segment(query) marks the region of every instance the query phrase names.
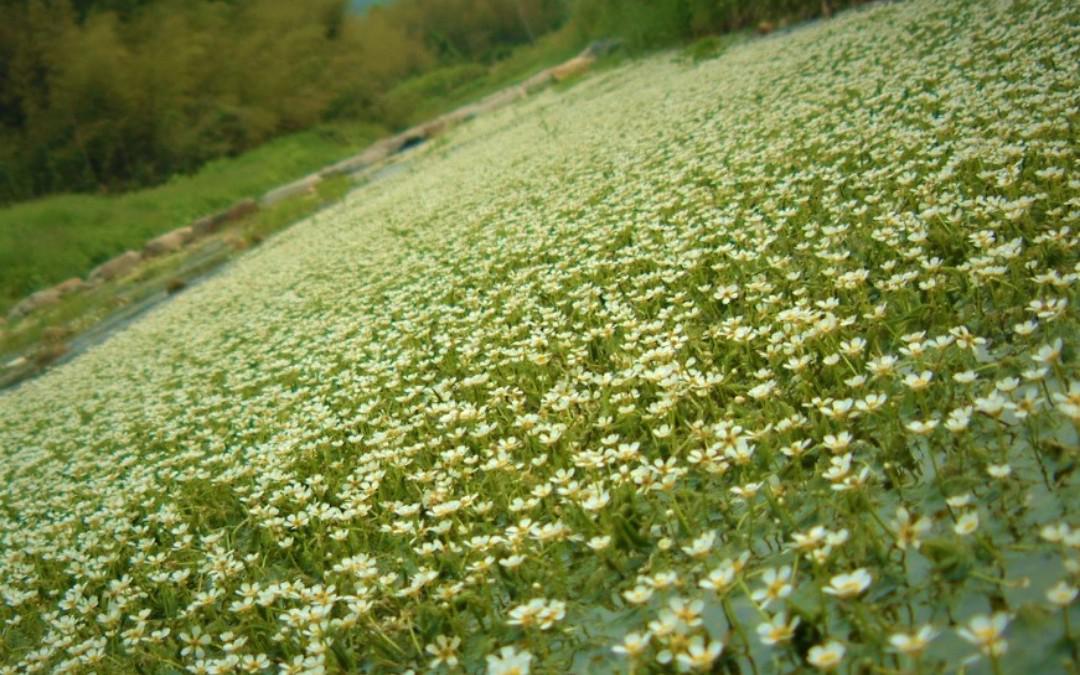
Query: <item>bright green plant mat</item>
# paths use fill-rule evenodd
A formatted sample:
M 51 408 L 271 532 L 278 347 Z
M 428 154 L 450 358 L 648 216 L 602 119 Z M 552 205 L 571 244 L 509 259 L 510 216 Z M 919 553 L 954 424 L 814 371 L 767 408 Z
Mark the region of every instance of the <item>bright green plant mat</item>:
M 1078 561 L 1076 237 L 1077 9 L 1068 2 L 925 1 L 877 5 L 784 35 L 749 41 L 695 64 L 671 54 L 627 65 L 477 120 L 411 170 L 385 177 L 290 230 L 73 362 L 0 397 L 3 491 L 0 495 L 0 660 L 13 667 L 132 672 L 232 669 L 393 672 L 456 664 L 470 672 L 657 672 L 684 669 L 769 673 L 833 667 L 840 672 L 1061 672 L 1076 650 Z

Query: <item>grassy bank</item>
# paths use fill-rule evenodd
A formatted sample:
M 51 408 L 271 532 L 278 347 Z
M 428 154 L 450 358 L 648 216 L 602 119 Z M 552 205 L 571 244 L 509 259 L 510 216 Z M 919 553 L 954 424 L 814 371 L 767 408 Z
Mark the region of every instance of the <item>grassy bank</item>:
M 257 245 L 277 231 L 340 199 L 353 185 L 352 180 L 344 176 L 336 176 L 319 183 L 313 192 L 294 196 L 262 209 L 176 253 L 144 262 L 135 272 L 84 291 L 65 296 L 57 304 L 40 309 L 9 330 L 0 332 L 0 364 L 8 364 L 0 368 L 0 388 L 24 380 L 67 354 L 81 335 L 99 330 L 156 296 L 179 291 L 248 248 Z M 18 365 L 8 367 L 14 358 Z
M 0 316 L 26 295 L 74 276 L 84 275 L 93 267 L 127 249 L 138 249 L 149 239 L 225 207 L 240 199 L 255 196 L 348 156 L 389 132 L 424 121 L 495 91 L 574 54 L 580 42 L 568 33 L 548 35 L 493 65 L 466 64 L 441 68 L 401 83 L 384 95 L 380 106 L 394 123 L 392 130 L 368 122 L 346 121 L 325 125 L 273 140 L 240 156 L 212 161 L 192 175 L 177 176 L 164 185 L 117 195 L 62 194 L 31 201 L 0 210 Z
M 191 176 L 177 176 L 164 185 L 119 195 L 56 195 L 0 210 L 0 314 L 30 292 L 84 274 L 96 265 L 125 250 L 140 248 L 146 240 L 223 208 L 240 199 L 257 195 L 348 155 L 381 136 L 386 130 L 364 122 L 321 127 L 274 140 L 243 155 L 211 162 Z
M 489 66 L 471 63 L 446 66 L 403 82 L 386 93 L 382 99 L 381 106 L 386 117 L 395 121 L 397 127 L 403 127 L 421 123 L 438 115 L 481 98 L 513 83 L 521 81 L 543 68 L 563 61 L 577 54 L 588 41 L 568 30 L 544 36 L 534 44 L 518 48 L 508 57 Z

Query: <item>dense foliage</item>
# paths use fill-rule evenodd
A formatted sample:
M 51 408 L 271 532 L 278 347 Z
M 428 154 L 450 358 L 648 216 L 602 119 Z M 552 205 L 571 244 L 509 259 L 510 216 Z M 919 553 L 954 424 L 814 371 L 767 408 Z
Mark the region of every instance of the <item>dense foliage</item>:
M 400 0 L 353 15 L 344 0 L 7 0 L 0 3 L 0 203 L 58 191 L 114 191 L 160 182 L 172 174 L 191 171 L 209 159 L 239 153 L 272 137 L 331 119 L 360 119 L 394 129 L 412 120 L 407 97 L 386 95 L 412 76 L 452 77 L 500 59 L 512 48 L 561 28 L 580 45 L 597 36 L 624 35 L 631 47 L 654 46 L 692 35 L 750 25 L 763 18 L 808 16 L 829 5 L 818 0 L 629 0 Z
M 414 668 L 496 673 L 633 671 L 848 672 L 1060 672 L 1076 657 L 1080 566 L 1078 297 L 1076 133 L 1080 104 L 1080 18 L 1075 2 L 917 1 L 876 6 L 779 37 L 754 41 L 695 65 L 654 57 L 480 120 L 428 155 L 422 171 L 393 175 L 298 226 L 90 353 L 0 398 L 0 672 L 388 672 Z

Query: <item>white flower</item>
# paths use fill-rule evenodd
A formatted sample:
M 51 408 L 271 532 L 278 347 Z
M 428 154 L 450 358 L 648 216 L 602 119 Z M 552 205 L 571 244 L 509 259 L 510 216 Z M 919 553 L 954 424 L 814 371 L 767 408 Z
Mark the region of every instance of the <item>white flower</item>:
M 651 586 L 643 585 L 639 585 L 631 589 L 623 591 L 622 595 L 630 604 L 643 604 L 649 600 L 653 594 L 654 590 Z
M 903 380 L 904 384 L 914 391 L 920 391 L 927 388 L 933 378 L 933 373 L 930 371 L 922 371 L 920 374 L 913 373 L 905 376 Z
M 190 633 L 184 632 L 179 632 L 178 637 L 185 645 L 181 651 L 182 656 L 192 655 L 200 659 L 205 656 L 205 648 L 211 644 L 211 638 L 209 634 L 203 633 L 201 626 L 195 625 L 191 628 Z
M 1074 601 L 1078 593 L 1078 589 L 1063 580 L 1047 591 L 1046 596 L 1051 603 L 1060 607 L 1066 607 Z
M 844 431 L 836 435 L 830 434 L 826 434 L 823 439 L 822 444 L 829 449 L 832 453 L 837 454 L 843 453 L 849 446 L 852 441 L 852 435 L 848 432 Z
M 1053 393 L 1053 398 L 1059 411 L 1075 421 L 1080 421 L 1080 382 L 1074 381 L 1069 383 L 1069 389 L 1067 394 L 1057 393 Z
M 542 630 L 548 630 L 558 621 L 565 617 L 565 603 L 557 600 L 549 601 L 543 598 L 536 598 L 528 602 L 516 606 L 509 611 L 508 625 L 516 625 L 526 629 L 536 627 Z
M 597 488 L 586 491 L 586 497 L 581 503 L 582 508 L 588 511 L 593 512 L 603 509 L 610 501 L 610 496 L 608 491 Z
M 632 632 L 625 635 L 622 643 L 611 648 L 615 653 L 632 658 L 638 658 L 647 648 L 651 638 L 651 634 L 647 632 L 643 633 Z
M 792 586 L 789 582 L 791 575 L 791 568 L 767 568 L 761 577 L 765 587 L 755 590 L 751 596 L 752 600 L 759 603 L 763 608 L 768 606 L 772 601 L 787 597 L 792 591 Z
M 872 582 L 872 577 L 865 569 L 860 568 L 850 573 L 835 575 L 830 579 L 829 586 L 823 589 L 825 593 L 841 598 L 847 598 L 857 596 L 866 590 Z
M 789 623 L 786 613 L 782 612 L 775 615 L 767 622 L 760 623 L 756 628 L 759 638 L 763 644 L 770 646 L 790 640 L 793 637 L 795 628 L 800 624 L 800 618 L 796 616 L 792 618 Z
M 661 590 L 674 587 L 680 583 L 678 573 L 674 571 L 666 571 L 662 572 L 658 572 L 651 577 L 648 582 L 654 589 Z
M 917 550 L 921 547 L 920 537 L 932 528 L 932 523 L 926 516 L 913 521 L 911 515 L 905 507 L 898 507 L 896 514 L 896 518 L 892 521 L 891 525 L 896 534 L 897 547 L 904 551 L 909 546 Z
M 988 475 L 994 478 L 1002 479 L 1010 475 L 1012 470 L 1010 465 L 1006 463 L 1001 464 L 989 465 L 986 470 Z
M 975 502 L 973 495 L 969 493 L 959 495 L 955 495 L 946 499 L 947 505 L 955 509 L 962 508 L 970 505 Z
M 917 420 L 906 423 L 906 428 L 915 435 L 924 436 L 931 434 L 933 431 L 939 424 L 938 420 L 932 419 L 928 419 L 924 421 Z
M 843 644 L 834 640 L 824 644 L 811 647 L 807 655 L 807 659 L 809 663 L 819 670 L 824 671 L 828 671 L 837 667 L 844 657 L 846 650 Z
M 525 556 L 519 554 L 515 554 L 498 560 L 499 565 L 507 569 L 513 569 L 521 565 L 525 561 Z
M 695 635 L 690 641 L 686 652 L 678 654 L 676 660 L 680 671 L 693 670 L 705 671 L 709 669 L 722 652 L 723 644 L 712 640 L 706 645 L 703 638 L 699 635 Z
M 982 615 L 975 615 L 964 628 L 957 629 L 957 633 L 964 639 L 976 645 L 983 654 L 994 657 L 1000 656 L 1006 652 L 1008 645 L 1006 640 L 1002 636 L 1010 618 L 1005 612 L 998 612 L 989 617 Z
M 953 379 L 957 382 L 963 384 L 969 384 L 973 382 L 977 379 L 977 374 L 973 371 L 963 371 L 953 374 Z
M 1071 534 L 1071 529 L 1067 523 L 1060 522 L 1058 523 L 1045 525 L 1040 530 L 1040 536 L 1045 540 L 1054 543 L 1061 542 Z
M 457 650 L 461 643 L 461 639 L 455 636 L 449 638 L 444 635 L 438 635 L 433 643 L 426 645 L 425 651 L 435 657 L 429 662 L 429 667 L 433 669 L 442 664 L 452 667 L 458 664 Z
M 528 651 L 519 651 L 513 646 L 503 646 L 497 654 L 488 655 L 486 659 L 488 666 L 488 675 L 529 675 L 532 657 Z
M 1061 338 L 1057 338 L 1052 344 L 1043 345 L 1036 353 L 1031 356 L 1032 360 L 1041 365 L 1048 366 L 1052 366 L 1060 360 L 1063 344 Z
M 602 536 L 598 536 L 590 538 L 587 543 L 589 548 L 595 551 L 600 551 L 609 547 L 611 543 L 611 537 L 606 535 Z
M 913 633 L 898 632 L 889 636 L 889 643 L 896 651 L 910 655 L 916 655 L 922 652 L 934 638 L 938 633 L 931 625 L 923 625 L 918 630 Z
M 683 623 L 692 628 L 702 625 L 701 614 L 704 608 L 704 602 L 701 600 L 688 601 L 680 597 L 676 596 L 669 599 L 668 610 Z
M 951 411 L 945 423 L 946 428 L 953 433 L 959 433 L 967 429 L 970 424 L 973 408 L 969 406 L 965 406 Z
M 693 558 L 704 558 L 709 554 L 715 541 L 716 533 L 712 531 L 707 531 L 694 540 L 690 546 L 682 547 L 683 552 L 687 555 Z
M 699 581 L 699 587 L 705 589 L 721 594 L 733 585 L 736 575 L 736 571 L 733 565 L 729 564 L 725 564 L 713 569 L 705 578 Z
M 971 534 L 978 528 L 979 522 L 978 512 L 972 511 L 961 516 L 954 525 L 953 529 L 955 533 L 961 536 L 966 536 Z

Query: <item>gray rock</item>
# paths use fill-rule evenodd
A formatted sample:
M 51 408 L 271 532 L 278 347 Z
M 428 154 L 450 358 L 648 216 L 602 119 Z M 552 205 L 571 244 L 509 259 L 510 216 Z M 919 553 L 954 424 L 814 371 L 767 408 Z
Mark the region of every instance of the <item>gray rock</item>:
M 89 279 L 92 281 L 107 281 L 121 277 L 131 272 L 139 263 L 143 259 L 139 253 L 132 251 L 128 251 L 104 263 L 90 272 Z
M 222 211 L 217 213 L 206 216 L 197 220 L 189 226 L 194 237 L 201 237 L 206 236 L 220 230 L 222 225 L 227 221 L 226 211 Z
M 160 236 L 147 242 L 143 249 L 143 257 L 148 258 L 159 256 L 178 251 L 184 246 L 184 237 L 179 231 L 173 231 Z
M 177 251 L 195 239 L 195 232 L 192 226 L 177 228 L 146 243 L 143 250 L 143 257 L 147 258 L 168 253 Z
M 61 293 L 55 288 L 49 288 L 35 293 L 22 300 L 11 309 L 8 315 L 8 319 L 20 319 L 34 312 L 43 307 L 53 305 L 58 303 L 61 297 Z
M 528 78 L 520 86 L 525 92 L 530 94 L 546 87 L 552 83 L 554 79 L 551 69 L 546 69 Z
M 254 199 L 245 199 L 234 204 L 225 211 L 224 216 L 226 221 L 230 222 L 239 220 L 260 210 L 258 204 Z
M 556 81 L 561 81 L 584 72 L 592 66 L 596 59 L 596 57 L 589 55 L 585 55 L 576 57 L 556 66 L 551 69 L 551 74 Z
M 59 292 L 61 296 L 65 296 L 69 294 L 84 290 L 89 287 L 89 284 L 80 278 L 76 277 L 73 277 L 55 286 L 54 289 Z

